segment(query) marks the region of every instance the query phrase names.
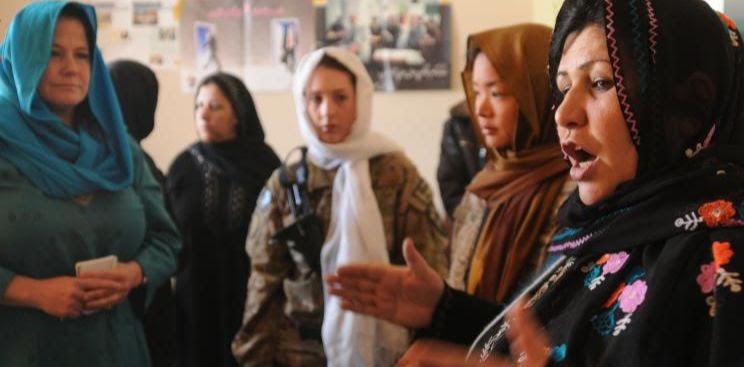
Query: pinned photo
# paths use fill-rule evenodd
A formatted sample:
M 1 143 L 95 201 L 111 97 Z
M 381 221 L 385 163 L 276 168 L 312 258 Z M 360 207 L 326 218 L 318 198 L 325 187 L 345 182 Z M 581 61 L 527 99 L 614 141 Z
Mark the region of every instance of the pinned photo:
M 215 24 L 211 23 L 197 21 L 194 25 L 194 32 L 196 51 L 196 64 L 200 73 L 204 73 L 205 74 L 220 71 L 221 67 L 217 49 L 217 28 Z
M 134 25 L 158 25 L 158 13 L 161 7 L 159 2 L 134 2 L 133 5 L 133 17 L 132 17 Z
M 299 28 L 300 26 L 298 18 L 278 18 L 271 21 L 271 30 L 272 48 L 274 59 L 278 63 L 284 65 L 290 73 L 293 73 L 296 65 L 299 40 Z

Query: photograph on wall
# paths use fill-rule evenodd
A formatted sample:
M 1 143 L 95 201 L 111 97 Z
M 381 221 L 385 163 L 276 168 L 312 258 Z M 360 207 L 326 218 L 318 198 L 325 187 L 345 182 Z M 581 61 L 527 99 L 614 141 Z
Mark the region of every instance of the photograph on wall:
M 284 0 L 245 0 L 244 5 L 245 48 L 244 59 L 244 80 L 249 89 L 253 90 L 274 91 L 290 90 L 294 71 L 301 57 L 314 48 L 315 39 L 313 30 L 314 18 L 312 1 Z
M 272 48 L 274 55 L 274 61 L 285 66 L 290 73 L 294 71 L 297 60 L 297 49 L 299 33 L 299 20 L 296 18 L 278 18 L 271 21 Z
M 176 68 L 179 64 L 178 18 L 175 7 L 177 0 L 147 1 L 111 0 L 95 0 L 87 2 L 95 7 L 98 21 L 98 45 L 104 57 L 107 62 L 123 59 L 135 60 L 156 68 Z
M 450 7 L 437 0 L 328 0 L 325 5 L 317 8 L 316 42 L 318 46 L 337 46 L 344 47 L 357 53 L 364 62 L 374 81 L 377 90 L 384 91 L 427 89 L 450 89 L 451 69 L 450 51 L 451 47 Z
M 134 25 L 158 25 L 158 14 L 160 7 L 160 2 L 134 2 L 132 7 L 133 15 L 132 17 Z
M 182 1 L 179 34 L 180 39 L 181 67 L 181 87 L 186 92 L 192 92 L 201 79 L 211 73 L 218 71 L 225 72 L 240 76 L 243 70 L 243 21 L 244 15 L 243 0 L 202 0 L 198 1 Z
M 199 72 L 203 74 L 210 74 L 221 70 L 221 64 L 219 60 L 219 56 L 217 50 L 217 29 L 216 24 L 198 21 L 194 23 L 194 42 L 196 50 L 196 64 Z

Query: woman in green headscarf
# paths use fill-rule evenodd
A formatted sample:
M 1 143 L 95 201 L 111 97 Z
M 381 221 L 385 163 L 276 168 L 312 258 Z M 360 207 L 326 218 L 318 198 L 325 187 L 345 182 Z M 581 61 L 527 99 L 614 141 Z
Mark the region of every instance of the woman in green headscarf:
M 118 102 L 100 52 L 95 46 L 96 20 L 92 6 L 69 2 L 41 2 L 28 5 L 14 17 L 1 49 L 0 88 L 0 212 L 0 339 L 0 366 L 147 366 L 149 361 L 141 324 L 128 297 L 131 292 L 147 290 L 148 295 L 173 272 L 180 243 L 176 229 L 166 213 L 158 184 L 154 180 L 136 143 L 127 138 Z M 114 255 L 119 260 L 106 269 L 97 269 L 83 273 L 77 266 L 80 262 Z

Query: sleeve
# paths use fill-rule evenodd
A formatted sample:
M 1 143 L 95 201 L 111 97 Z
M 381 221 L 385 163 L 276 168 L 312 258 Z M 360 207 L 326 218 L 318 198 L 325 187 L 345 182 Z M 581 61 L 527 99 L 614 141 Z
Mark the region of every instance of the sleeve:
M 4 193 L 13 192 L 15 188 L 12 185 L 7 178 L 11 176 L 10 171 L 14 169 L 13 166 L 8 163 L 4 160 L 0 159 L 0 189 Z M 11 270 L 2 264 L 2 263 L 6 262 L 0 257 L 0 300 L 4 297 L 8 286 L 11 281 L 17 274 L 16 272 Z M 8 228 L 5 222 L 0 225 L 0 239 L 3 231 L 8 231 Z M 9 245 L 0 242 L 0 246 L 4 247 Z M 4 217 L 3 220 L 7 220 Z
M 7 288 L 10 282 L 16 274 L 8 269 L 4 267 L 0 266 L 0 298 L 2 298 L 5 294 Z
M 416 338 L 431 337 L 463 345 L 470 345 L 481 332 L 483 327 L 489 324 L 502 310 L 503 306 L 490 303 L 452 288 L 445 283 L 444 292 L 436 307 L 429 327 L 416 331 Z
M 273 366 L 279 335 L 279 325 L 282 315 L 285 296 L 283 292 L 283 282 L 292 267 L 292 260 L 285 244 L 271 241 L 272 235 L 280 228 L 282 215 L 278 203 L 281 199 L 277 197 L 278 187 L 277 170 L 259 195 L 256 208 L 253 214 L 246 243 L 246 251 L 251 260 L 251 271 L 247 287 L 247 293 L 242 324 L 232 343 L 232 353 L 241 366 Z
M 405 171 L 405 183 L 402 194 L 401 206 L 398 213 L 400 225 L 398 238 L 394 244 L 400 244 L 407 237 L 412 239 L 417 249 L 422 255 L 430 266 L 436 270 L 440 275 L 445 276 L 447 272 L 447 263 L 445 255 L 446 233 L 441 219 L 434 205 L 431 189 L 420 175 L 415 167 L 410 161 L 406 160 L 407 164 Z
M 178 231 L 166 210 L 165 204 L 160 185 L 156 182 L 147 166 L 141 149 L 131 141 L 135 174 L 134 178 L 133 187 L 144 207 L 146 226 L 145 238 L 135 259 L 142 269 L 144 275 L 147 279 L 147 301 L 151 300 L 159 285 L 166 281 L 176 270 L 176 260 L 182 245 Z
M 437 167 L 437 179 L 442 200 L 448 216 L 452 216 L 464 193 L 465 187 L 469 182 L 467 168 L 460 152 L 459 145 L 452 126 L 455 122 L 452 118 L 444 124 L 440 149 L 439 163 Z
M 201 192 L 201 181 L 197 179 L 188 180 L 194 177 L 200 177 L 200 171 L 190 153 L 186 151 L 178 155 L 169 168 L 165 183 L 165 198 L 167 207 L 175 220 L 178 227 L 185 233 L 186 229 L 192 227 L 190 222 L 193 218 L 198 217 L 197 212 L 199 208 L 193 204 L 199 200 L 197 195 Z
M 715 287 L 709 297 L 713 297 L 714 301 L 713 320 L 713 334 L 709 339 L 711 343 L 709 357 L 711 366 L 738 366 L 744 364 L 744 353 L 741 348 L 744 334 L 744 292 L 742 292 L 742 275 L 744 271 L 744 236 L 741 229 L 730 229 L 723 231 L 716 231 L 727 233 L 720 236 L 713 234 L 711 243 L 712 261 L 710 265 L 714 271 Z M 698 281 L 701 285 L 705 283 L 705 271 L 702 271 Z

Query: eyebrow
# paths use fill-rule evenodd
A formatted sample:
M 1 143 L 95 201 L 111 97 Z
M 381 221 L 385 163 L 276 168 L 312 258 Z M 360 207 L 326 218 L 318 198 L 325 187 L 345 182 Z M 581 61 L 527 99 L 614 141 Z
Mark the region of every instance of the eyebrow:
M 347 88 L 337 88 L 329 90 L 324 90 L 307 88 L 305 92 L 310 94 L 329 93 L 338 93 L 347 92 Z
M 80 46 L 75 46 L 71 49 L 75 50 L 79 50 L 82 49 L 89 50 L 88 46 L 84 46 L 82 45 Z M 53 43 L 52 46 L 52 48 L 66 48 L 66 47 L 58 43 Z
M 480 85 L 484 87 L 490 87 L 494 86 L 498 84 L 505 84 L 505 81 L 502 79 L 497 79 L 493 80 L 490 80 L 484 83 L 480 84 L 479 84 L 474 81 L 473 80 L 473 85 Z
M 581 64 L 577 69 L 582 70 L 584 70 L 588 68 L 592 65 L 598 63 L 606 63 L 610 64 L 610 59 L 606 59 L 602 58 L 604 59 L 595 59 L 589 60 Z M 559 70 L 556 75 L 556 77 L 565 76 L 567 76 L 568 72 L 564 70 Z

